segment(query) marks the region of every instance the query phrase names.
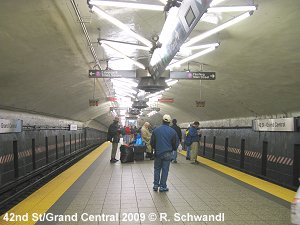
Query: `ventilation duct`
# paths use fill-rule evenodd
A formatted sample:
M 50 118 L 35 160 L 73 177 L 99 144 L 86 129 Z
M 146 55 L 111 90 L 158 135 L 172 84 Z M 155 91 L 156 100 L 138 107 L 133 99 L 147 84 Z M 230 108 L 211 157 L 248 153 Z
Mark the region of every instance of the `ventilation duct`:
M 145 91 L 146 92 L 154 93 L 155 92 L 161 91 L 167 88 L 168 88 L 168 86 L 165 81 L 165 78 L 163 77 L 161 77 L 155 80 L 151 77 L 142 77 L 139 83 L 137 88 Z
M 134 101 L 133 105 L 132 103 L 132 108 L 143 109 L 148 107 L 148 106 L 145 101 L 141 100 L 137 101 Z
M 129 114 L 132 115 L 139 115 L 140 114 L 140 110 L 136 108 L 133 108 L 129 109 Z

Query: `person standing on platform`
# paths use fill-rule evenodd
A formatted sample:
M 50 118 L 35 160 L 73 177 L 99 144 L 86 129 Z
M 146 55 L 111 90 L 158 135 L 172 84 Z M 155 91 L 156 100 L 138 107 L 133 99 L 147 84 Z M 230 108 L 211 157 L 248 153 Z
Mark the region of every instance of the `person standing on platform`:
M 141 129 L 141 136 L 146 145 L 146 158 L 150 158 L 151 160 L 155 159 L 153 157 L 152 148 L 150 144 L 151 134 L 149 130 L 150 124 L 149 122 L 145 122 Z
M 190 160 L 190 146 L 191 148 L 190 144 L 189 147 L 186 143 L 186 141 L 185 141 L 185 145 L 186 155 L 186 160 Z M 190 125 L 186 130 L 185 135 L 185 139 L 186 140 L 188 133 L 189 129 L 192 125 L 191 123 Z
M 125 136 L 125 144 L 129 144 L 130 142 L 131 130 L 129 126 L 124 126 L 125 133 L 124 138 Z
M 170 115 L 165 114 L 163 117 L 162 125 L 154 129 L 152 134 L 150 143 L 152 147 L 155 151 L 154 170 L 154 180 L 153 185 L 154 183 L 153 190 L 158 192 L 158 187 L 160 192 L 165 192 L 169 190 L 166 183 L 167 181 L 170 164 L 172 157 L 172 151 L 176 151 L 178 147 L 179 143 L 179 139 L 177 135 L 176 131 L 169 126 L 171 119 Z
M 199 122 L 197 121 L 195 121 L 189 129 L 188 134 L 190 136 L 191 140 L 191 147 L 190 145 L 191 153 L 191 160 L 193 161 L 192 164 L 199 164 L 199 162 L 197 160 L 198 152 L 198 148 L 200 139 L 200 135 L 199 137 L 197 130 L 199 127 Z
M 173 125 L 171 127 L 175 130 L 177 134 L 179 139 L 179 143 L 181 143 L 182 139 L 182 136 L 181 129 L 177 124 L 177 120 L 175 119 L 172 120 Z M 173 163 L 177 163 L 177 148 L 176 151 L 173 152 L 173 156 L 172 161 Z
M 108 138 L 110 142 L 112 142 L 111 160 L 109 161 L 112 163 L 114 163 L 118 161 L 115 157 L 116 157 L 117 147 L 118 149 L 118 144 L 120 140 L 120 129 L 118 123 L 119 125 L 119 118 L 117 117 L 115 117 L 112 124 L 109 126 L 108 131 Z

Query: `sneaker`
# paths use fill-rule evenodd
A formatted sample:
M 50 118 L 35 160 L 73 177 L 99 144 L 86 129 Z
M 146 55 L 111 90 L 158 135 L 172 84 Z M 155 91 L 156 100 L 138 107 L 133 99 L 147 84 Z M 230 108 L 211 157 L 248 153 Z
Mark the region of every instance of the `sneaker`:
M 174 160 L 171 162 L 176 163 L 177 163 L 177 160 Z
M 159 186 L 155 185 L 153 186 L 153 190 L 157 192 L 158 191 L 158 187 Z
M 114 160 L 115 162 L 119 161 L 119 159 L 118 161 L 115 157 Z
M 114 159 L 111 159 L 110 162 L 111 163 L 115 163 L 118 162 Z
M 166 192 L 170 190 L 166 187 L 167 188 L 162 188 L 162 186 L 159 190 L 159 192 Z
M 190 160 L 190 157 L 186 157 L 186 160 Z

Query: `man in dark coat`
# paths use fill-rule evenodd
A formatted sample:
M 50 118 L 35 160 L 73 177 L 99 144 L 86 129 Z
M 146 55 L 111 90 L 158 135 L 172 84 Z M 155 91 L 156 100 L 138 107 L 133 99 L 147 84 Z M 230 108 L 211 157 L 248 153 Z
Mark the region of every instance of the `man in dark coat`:
M 110 162 L 113 163 L 117 162 L 118 160 L 114 157 L 116 157 L 116 153 L 117 151 L 118 145 L 120 138 L 120 128 L 118 122 L 119 124 L 119 118 L 117 117 L 115 117 L 113 123 L 109 126 L 108 133 L 108 140 L 113 143 L 112 144 L 111 158 Z
M 171 127 L 175 130 L 177 134 L 179 139 L 179 143 L 181 143 L 182 139 L 182 134 L 181 129 L 177 124 L 177 120 L 175 119 L 172 120 L 173 125 Z M 175 151 L 173 151 L 173 157 L 172 161 L 173 163 L 177 163 L 177 150 Z

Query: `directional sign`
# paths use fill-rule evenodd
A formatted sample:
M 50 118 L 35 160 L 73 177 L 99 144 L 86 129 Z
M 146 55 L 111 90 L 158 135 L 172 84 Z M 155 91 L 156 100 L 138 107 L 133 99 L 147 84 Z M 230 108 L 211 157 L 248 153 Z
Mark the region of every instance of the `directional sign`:
M 156 48 L 154 52 L 150 61 L 149 71 L 152 76 L 156 79 L 160 76 L 179 50 L 182 45 L 185 41 L 209 6 L 212 0 L 192 0 L 188 1 L 183 1 L 177 13 L 175 7 L 171 8 L 168 16 L 161 33 L 160 37 L 170 37 L 163 40 L 159 39 L 159 41 L 162 45 L 161 48 Z
M 136 78 L 136 71 L 134 70 L 89 70 L 89 78 Z
M 216 78 L 216 73 L 214 72 L 178 72 L 172 71 L 170 74 L 170 79 L 190 79 L 207 80 L 215 80 Z

